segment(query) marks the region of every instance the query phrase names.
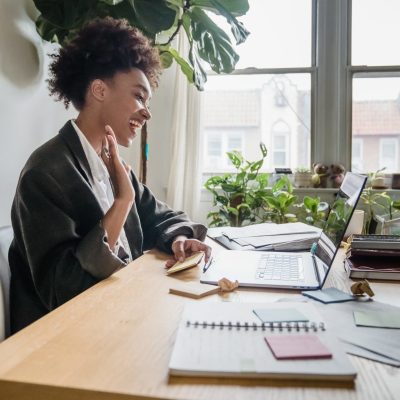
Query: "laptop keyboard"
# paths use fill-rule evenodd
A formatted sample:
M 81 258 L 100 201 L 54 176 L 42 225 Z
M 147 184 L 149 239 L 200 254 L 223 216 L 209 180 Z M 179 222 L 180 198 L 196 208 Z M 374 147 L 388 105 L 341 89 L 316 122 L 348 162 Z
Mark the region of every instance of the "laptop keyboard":
M 272 252 L 261 255 L 259 263 L 256 272 L 256 279 L 263 280 L 274 280 L 297 281 L 304 281 L 304 274 L 301 261 L 302 257 L 294 254 L 276 254 Z

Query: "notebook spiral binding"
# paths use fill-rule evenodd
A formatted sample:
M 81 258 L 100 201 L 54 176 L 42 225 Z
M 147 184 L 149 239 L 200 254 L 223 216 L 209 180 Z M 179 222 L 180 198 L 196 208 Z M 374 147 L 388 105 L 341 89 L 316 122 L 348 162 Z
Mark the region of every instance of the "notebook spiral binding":
M 221 330 L 225 329 L 232 330 L 240 330 L 242 329 L 246 331 L 251 330 L 260 330 L 264 331 L 268 330 L 272 332 L 275 330 L 278 331 L 284 331 L 284 330 L 289 332 L 294 331 L 301 332 L 299 331 L 310 332 L 325 331 L 326 327 L 324 322 L 321 322 L 318 324 L 314 322 L 285 322 L 287 323 L 280 322 L 260 323 L 262 324 L 243 322 L 239 322 L 234 323 L 230 321 L 228 322 L 209 322 L 205 321 L 201 322 L 197 321 L 193 322 L 188 320 L 186 323 L 186 327 L 190 327 L 202 329 L 205 329 L 209 327 L 212 329 L 217 329 Z

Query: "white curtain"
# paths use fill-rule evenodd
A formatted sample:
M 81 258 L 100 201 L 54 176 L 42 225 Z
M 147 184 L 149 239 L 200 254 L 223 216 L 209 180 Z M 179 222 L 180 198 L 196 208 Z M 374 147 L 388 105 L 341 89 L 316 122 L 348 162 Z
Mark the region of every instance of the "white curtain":
M 167 189 L 167 202 L 173 209 L 185 211 L 191 219 L 196 220 L 198 216 L 198 208 L 201 191 L 201 163 L 202 145 L 200 137 L 201 123 L 201 109 L 200 105 L 201 101 L 200 94 L 194 85 L 189 83 L 179 67 L 177 67 L 173 100 L 174 104 L 171 128 L 172 148 L 170 170 Z M 180 54 L 187 55 L 189 46 L 186 36 L 182 34 L 178 39 L 178 50 Z

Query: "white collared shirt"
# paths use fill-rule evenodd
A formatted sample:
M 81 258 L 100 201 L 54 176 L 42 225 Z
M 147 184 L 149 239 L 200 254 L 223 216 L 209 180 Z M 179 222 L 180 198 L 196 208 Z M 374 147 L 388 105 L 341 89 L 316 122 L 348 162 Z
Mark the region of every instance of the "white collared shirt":
M 91 181 L 93 191 L 105 215 L 107 213 L 114 201 L 114 196 L 111 185 L 108 171 L 104 163 L 87 139 L 86 137 L 76 124 L 74 120 L 71 120 L 72 125 L 77 133 L 87 159 L 93 178 L 89 177 Z M 114 249 L 114 252 L 117 256 L 120 246 L 128 254 L 130 262 L 132 258 L 129 245 L 126 235 L 123 227 L 117 243 Z

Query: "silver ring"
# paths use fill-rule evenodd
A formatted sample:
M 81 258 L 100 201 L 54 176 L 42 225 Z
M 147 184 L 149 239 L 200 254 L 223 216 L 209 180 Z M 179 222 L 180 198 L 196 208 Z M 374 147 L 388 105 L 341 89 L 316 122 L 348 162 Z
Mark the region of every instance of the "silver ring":
M 103 147 L 103 150 L 102 148 L 104 155 L 108 158 L 110 158 L 111 157 L 108 149 L 109 148 Z

